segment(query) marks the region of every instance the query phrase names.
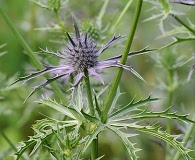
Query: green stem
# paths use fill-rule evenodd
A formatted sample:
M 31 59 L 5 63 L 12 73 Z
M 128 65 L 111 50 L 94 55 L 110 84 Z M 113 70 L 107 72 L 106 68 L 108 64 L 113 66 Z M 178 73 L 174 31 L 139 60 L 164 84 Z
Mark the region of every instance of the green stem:
M 15 146 L 10 140 L 7 136 L 2 130 L 1 132 L 2 136 L 8 143 L 15 152 L 17 152 L 17 148 Z M 25 160 L 27 159 L 23 156 L 25 155 L 21 155 L 21 158 Z
M 168 70 L 168 79 L 169 77 L 168 86 L 169 86 L 168 93 L 168 101 L 167 105 L 169 108 L 170 111 L 171 109 L 171 108 L 173 101 L 173 96 L 174 90 L 173 85 L 174 81 L 173 83 L 174 74 L 173 70 Z M 171 119 L 167 119 L 166 127 L 167 133 L 171 134 L 171 129 L 172 123 Z M 164 159 L 168 160 L 170 159 L 170 155 L 169 152 L 171 148 L 171 147 L 167 142 L 166 147 L 166 158 Z
M 96 139 L 93 140 L 91 146 L 92 147 L 91 150 L 91 160 L 96 160 L 98 157 L 98 137 L 97 135 Z
M 176 15 L 172 14 L 170 14 L 174 19 L 175 17 L 175 20 L 181 24 L 191 32 L 194 34 L 195 34 L 195 30 L 190 27 L 178 17 Z
M 88 71 L 85 69 L 84 72 L 85 76 L 84 80 L 85 79 L 86 88 L 88 101 L 90 113 L 91 116 L 94 116 L 95 113 L 94 108 L 92 96 L 91 87 L 89 77 Z M 91 160 L 94 160 L 98 158 L 98 137 L 92 141 L 91 148 Z
M 91 116 L 94 116 L 95 111 L 94 113 L 93 101 L 92 97 L 91 88 L 89 77 L 88 71 L 85 69 L 84 71 L 85 79 L 84 77 L 85 81 L 87 94 L 88 101 L 90 113 Z
M 132 25 L 130 28 L 130 30 L 126 44 L 121 60 L 121 64 L 125 64 L 127 59 L 127 56 L 129 52 L 134 36 L 140 14 L 143 1 L 142 0 L 138 0 L 138 1 L 135 13 L 133 20 Z M 123 69 L 121 68 L 119 68 L 116 76 L 110 90 L 109 91 L 107 99 L 105 103 L 105 105 L 102 113 L 102 119 L 101 119 L 103 123 L 106 123 L 107 119 L 107 116 L 111 106 L 112 102 L 114 98 L 120 81 L 123 71 Z
M 61 20 L 59 15 L 58 10 L 54 10 L 54 12 L 56 19 L 57 22 L 60 27 L 60 29 L 64 34 L 66 31 L 64 25 Z
M 25 41 L 20 34 L 16 29 L 7 15 L 0 6 L 0 12 L 7 24 L 13 33 L 16 38 L 20 43 L 25 50 L 28 55 L 31 59 L 35 66 L 40 70 L 42 70 L 44 67 L 41 63 L 38 58 L 37 59 L 34 53 L 29 46 Z M 65 98 L 64 94 L 56 84 L 57 83 L 53 82 L 52 81 L 51 86 L 54 91 L 58 96 L 63 103 L 65 104 L 68 102 L 65 99 Z M 47 79 L 51 77 L 48 74 L 44 76 L 47 78 Z
M 186 133 L 185 134 L 185 135 L 182 141 L 183 146 L 185 146 L 187 143 L 190 137 L 195 126 L 195 123 L 191 123 Z M 177 151 L 173 159 L 174 160 L 178 160 L 180 157 L 181 153 L 177 150 Z M 194 121 L 195 119 L 195 115 L 193 119 Z

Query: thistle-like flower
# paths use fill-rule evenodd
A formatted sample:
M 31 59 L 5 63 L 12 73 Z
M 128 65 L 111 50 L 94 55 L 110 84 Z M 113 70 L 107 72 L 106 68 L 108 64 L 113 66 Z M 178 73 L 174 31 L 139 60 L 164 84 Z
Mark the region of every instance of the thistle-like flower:
M 19 81 L 23 81 L 25 82 L 42 75 L 49 73 L 55 74 L 55 77 L 48 79 L 43 83 L 38 86 L 34 87 L 34 89 L 31 93 L 30 96 L 31 95 L 37 90 L 38 90 L 56 80 L 62 77 L 76 73 L 75 81 L 74 82 L 73 87 L 77 86 L 78 84 L 84 76 L 84 70 L 88 71 L 89 75 L 92 75 L 96 77 L 103 83 L 104 83 L 102 78 L 98 71 L 100 71 L 106 68 L 113 67 L 117 67 L 125 69 L 131 72 L 137 76 L 139 78 L 143 80 L 143 78 L 134 70 L 130 67 L 126 65 L 121 64 L 119 60 L 123 56 L 121 55 L 103 60 L 98 60 L 98 57 L 110 46 L 115 42 L 121 38 L 123 37 L 121 36 L 114 36 L 109 42 L 104 45 L 98 50 L 96 47 L 97 43 L 91 37 L 86 34 L 88 33 L 82 34 L 80 34 L 79 30 L 76 23 L 74 23 L 75 36 L 74 34 L 74 36 L 67 33 L 67 35 L 69 42 L 66 46 L 66 48 L 63 54 L 58 52 L 57 53 L 50 51 L 46 48 L 46 50 L 44 50 L 40 49 L 46 53 L 51 54 L 52 54 L 64 60 L 65 64 L 63 64 L 56 66 L 47 66 L 42 70 L 38 72 L 36 72 L 25 77 L 22 77 L 15 81 L 15 83 Z M 145 48 L 139 51 L 129 53 L 128 56 L 129 57 L 139 54 L 145 53 L 150 51 L 152 51 Z

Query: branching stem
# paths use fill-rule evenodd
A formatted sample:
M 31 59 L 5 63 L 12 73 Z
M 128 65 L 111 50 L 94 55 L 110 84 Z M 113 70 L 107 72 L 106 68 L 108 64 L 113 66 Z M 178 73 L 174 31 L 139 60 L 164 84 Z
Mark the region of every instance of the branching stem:
M 177 22 L 181 24 L 191 32 L 194 34 L 195 34 L 195 30 L 190 27 L 177 16 L 173 14 L 171 14 L 171 15 Z

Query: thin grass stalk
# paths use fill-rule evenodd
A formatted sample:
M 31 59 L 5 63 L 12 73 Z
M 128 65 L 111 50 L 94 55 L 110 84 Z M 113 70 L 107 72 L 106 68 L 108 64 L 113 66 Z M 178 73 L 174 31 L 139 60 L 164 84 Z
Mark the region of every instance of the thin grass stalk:
M 121 64 L 125 64 L 127 59 L 127 56 L 130 50 L 130 48 L 132 44 L 135 33 L 135 31 L 137 27 L 138 21 L 141 11 L 142 4 L 143 2 L 142 0 L 138 0 L 136 9 L 132 24 L 132 25 L 129 32 L 128 37 L 123 54 L 121 60 Z M 119 68 L 114 80 L 114 81 L 109 91 L 107 100 L 106 100 L 103 111 L 102 117 L 101 119 L 103 123 L 106 123 L 109 110 L 110 110 L 111 105 L 114 98 L 120 81 L 123 71 L 123 69 L 121 68 Z

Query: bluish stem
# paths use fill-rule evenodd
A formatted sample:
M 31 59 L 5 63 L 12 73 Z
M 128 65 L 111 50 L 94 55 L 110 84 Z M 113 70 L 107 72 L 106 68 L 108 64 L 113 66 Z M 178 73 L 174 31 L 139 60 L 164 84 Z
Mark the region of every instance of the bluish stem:
M 129 52 L 131 45 L 133 41 L 134 36 L 140 14 L 143 1 L 142 0 L 138 0 L 136 9 L 132 24 L 132 25 L 129 32 L 128 37 L 126 44 L 121 60 L 121 64 L 125 64 L 127 59 L 127 56 Z M 109 91 L 107 100 L 106 100 L 102 114 L 101 121 L 104 123 L 106 123 L 109 110 L 110 110 L 111 105 L 114 98 L 120 81 L 123 71 L 123 69 L 121 68 L 119 68 L 116 76 L 110 90 Z

